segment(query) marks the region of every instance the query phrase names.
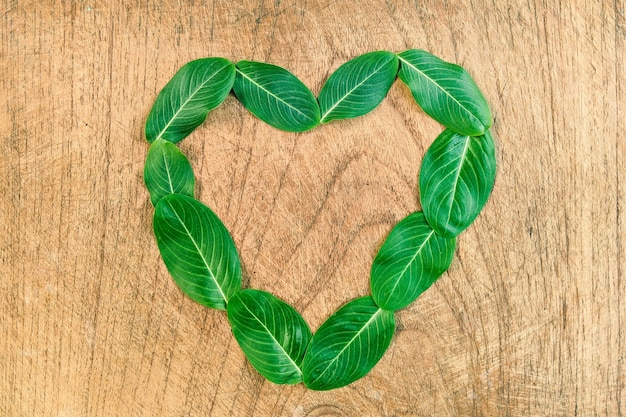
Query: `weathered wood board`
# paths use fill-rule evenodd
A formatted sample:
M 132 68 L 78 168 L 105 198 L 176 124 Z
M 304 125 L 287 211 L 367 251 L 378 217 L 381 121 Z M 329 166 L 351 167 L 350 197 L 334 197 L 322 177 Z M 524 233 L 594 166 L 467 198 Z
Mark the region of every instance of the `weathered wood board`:
M 626 176 L 626 7 L 624 1 L 333 1 L 35 1 L 4 0 L 0 8 L 0 416 L 615 416 L 626 414 Z M 245 359 L 222 312 L 205 309 L 181 294 L 161 262 L 151 229 L 152 208 L 141 177 L 147 147 L 142 126 L 156 95 L 178 68 L 191 59 L 208 56 L 267 61 L 290 69 L 316 93 L 330 72 L 358 54 L 381 49 L 397 52 L 420 47 L 468 69 L 492 105 L 499 168 L 493 195 L 479 218 L 460 238 L 451 268 L 429 291 L 397 315 L 398 330 L 386 355 L 368 376 L 347 387 L 332 392 L 313 392 L 299 386 L 277 386 L 262 379 Z M 232 97 L 209 115 L 207 122 L 181 144 L 198 174 L 198 196 L 224 220 L 240 250 L 246 286 L 268 290 L 293 304 L 315 328 L 345 301 L 367 293 L 370 262 L 393 224 L 418 208 L 417 175 L 423 153 L 442 128 L 419 110 L 407 88 L 397 82 L 384 102 L 367 117 L 332 123 L 303 134 L 279 132 L 254 118 Z

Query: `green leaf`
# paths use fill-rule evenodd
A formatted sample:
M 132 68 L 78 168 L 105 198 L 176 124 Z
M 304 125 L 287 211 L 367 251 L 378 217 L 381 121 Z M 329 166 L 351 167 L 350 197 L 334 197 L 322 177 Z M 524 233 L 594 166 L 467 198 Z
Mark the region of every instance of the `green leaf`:
M 472 223 L 484 206 L 492 190 L 495 181 L 496 167 L 494 140 L 489 132 L 482 136 L 475 137 L 460 135 L 446 129 L 435 140 L 426 153 L 422 162 L 419 179 L 421 204 L 427 221 L 436 232 L 447 237 L 456 236 Z
M 161 199 L 156 206 L 153 223 L 155 235 L 162 258 L 170 273 L 183 292 L 196 302 L 206 306 L 224 310 L 229 299 L 241 288 L 241 270 L 239 258 L 234 243 L 226 228 L 215 214 L 207 207 L 198 201 L 188 196 L 180 194 L 169 194 Z
M 319 124 L 320 114 L 318 103 L 309 89 L 296 77 L 286 69 L 266 63 L 247 61 L 241 61 L 236 64 L 237 69 L 233 91 L 237 97 L 247 109 L 260 119 L 277 128 L 287 131 L 301 132 L 311 129 Z
M 177 146 L 163 139 L 157 139 L 150 145 L 144 169 L 144 181 L 149 192 L 152 204 L 156 206 L 159 200 L 166 195 L 175 193 L 184 194 L 193 197 L 195 180 L 191 166 L 183 153 L 179 150 Z
M 195 128 L 204 122 L 209 111 L 221 104 L 232 88 L 235 76 L 235 68 L 233 63 L 223 58 L 204 58 L 189 62 L 180 69 L 168 83 L 159 94 L 148 116 L 145 128 L 146 138 L 150 142 L 160 138 L 176 143 L 188 136 Z
M 389 310 L 396 310 L 406 307 L 431 286 L 450 266 L 454 253 L 456 238 L 448 238 L 440 236 L 429 226 L 422 212 L 415 212 L 406 217 L 395 226 L 389 234 L 374 260 L 371 271 L 370 282 L 373 298 L 380 307 Z
M 370 296 L 353 300 L 342 307 L 320 326 L 312 338 L 303 361 L 304 384 L 309 388 L 316 390 L 329 390 L 347 385 L 366 375 L 381 358 L 389 345 L 394 333 L 395 327 L 394 317 L 392 312 L 379 308 Z
M 321 124 L 332 120 L 352 118 L 366 114 L 378 106 L 387 94 L 395 79 L 398 71 L 398 59 L 395 54 L 385 51 L 377 51 L 362 55 L 351 60 L 339 67 L 328 79 L 320 91 L 319 100 L 321 115 Z
M 415 49 L 406 51 L 398 55 L 400 62 L 399 78 L 409 87 L 416 101 L 425 112 L 443 125 L 459 134 L 472 136 L 483 135 L 492 124 L 492 116 L 487 102 L 471 76 L 460 66 L 446 62 L 425 51 Z
M 279 384 L 294 384 L 302 382 L 301 363 L 312 333 L 307 324 L 299 313 L 291 306 L 269 293 L 256 290 L 246 289 L 238 292 L 228 303 L 227 313 L 234 335 L 249 361 L 260 374 L 270 381 Z

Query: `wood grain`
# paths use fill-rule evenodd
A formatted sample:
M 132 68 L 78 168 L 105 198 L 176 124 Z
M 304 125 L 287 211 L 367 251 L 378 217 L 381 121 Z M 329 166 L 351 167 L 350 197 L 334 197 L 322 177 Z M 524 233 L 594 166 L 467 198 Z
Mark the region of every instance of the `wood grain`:
M 626 166 L 625 117 L 626 7 L 623 0 L 592 2 L 500 1 L 252 1 L 6 1 L 1 2 L 0 100 L 0 334 L 0 415 L 7 416 L 608 416 L 626 415 L 626 301 Z M 224 314 L 200 307 L 182 295 L 163 267 L 151 231 L 151 206 L 141 177 L 147 148 L 142 125 L 156 94 L 182 64 L 202 56 L 262 60 L 289 68 L 317 93 L 332 70 L 358 54 L 380 49 L 395 51 L 420 47 L 467 68 L 493 107 L 499 169 L 494 193 L 478 220 L 461 236 L 451 269 L 420 299 L 398 314 L 399 329 L 386 355 L 368 376 L 343 389 L 322 393 L 267 383 L 251 368 L 232 336 Z M 368 292 L 368 274 L 373 256 L 393 224 L 418 207 L 417 174 L 423 153 L 442 128 L 419 111 L 407 88 L 397 83 L 381 106 L 363 118 L 329 124 L 304 134 L 282 133 L 258 121 L 232 97 L 209 115 L 206 123 L 181 144 L 198 174 L 198 194 L 226 223 L 241 253 L 246 285 L 270 291 L 296 306 L 314 328 L 345 301 Z

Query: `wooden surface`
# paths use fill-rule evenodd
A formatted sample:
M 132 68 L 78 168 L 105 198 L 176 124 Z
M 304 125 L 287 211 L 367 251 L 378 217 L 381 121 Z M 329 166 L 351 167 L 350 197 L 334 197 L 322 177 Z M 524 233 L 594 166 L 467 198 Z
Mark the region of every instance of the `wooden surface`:
M 413 1 L 134 1 L 5 1 L 1 3 L 0 106 L 0 416 L 617 416 L 626 414 L 626 276 L 625 78 L 626 8 L 624 1 Z M 184 62 L 204 56 L 262 60 L 289 68 L 317 93 L 326 77 L 342 63 L 359 54 L 382 48 L 397 52 L 420 47 L 465 67 L 474 77 L 492 106 L 499 168 L 494 193 L 478 220 L 460 236 L 452 267 L 429 291 L 397 316 L 398 330 L 386 355 L 366 378 L 333 392 L 312 392 L 300 386 L 278 386 L 264 381 L 247 362 L 231 334 L 225 314 L 199 306 L 181 294 L 162 264 L 151 230 L 152 209 L 141 176 L 148 146 L 143 137 L 143 123 L 158 92 Z M 305 134 L 282 133 L 256 120 L 232 97 L 209 115 L 206 123 L 181 144 L 197 172 L 199 198 L 215 210 L 229 228 L 242 256 L 246 286 L 268 290 L 296 306 L 314 329 L 347 300 L 367 293 L 370 261 L 394 222 L 418 208 L 417 175 L 423 153 L 442 128 L 418 110 L 407 88 L 397 83 L 381 106 L 363 118 L 329 124 Z

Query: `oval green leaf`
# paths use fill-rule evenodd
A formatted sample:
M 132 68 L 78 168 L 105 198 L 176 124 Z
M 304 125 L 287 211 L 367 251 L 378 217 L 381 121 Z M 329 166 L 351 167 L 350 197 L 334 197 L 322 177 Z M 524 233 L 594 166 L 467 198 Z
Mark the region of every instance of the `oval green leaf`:
M 223 58 L 204 58 L 189 62 L 180 69 L 168 83 L 159 94 L 147 118 L 145 129 L 146 138 L 150 142 L 160 138 L 176 143 L 188 136 L 195 128 L 204 122 L 209 111 L 221 104 L 232 89 L 235 76 L 235 68 L 233 63 Z
M 385 97 L 395 80 L 398 70 L 398 59 L 395 54 L 385 51 L 377 51 L 362 55 L 351 60 L 339 67 L 328 79 L 322 88 L 318 98 L 321 114 L 321 124 L 333 120 L 353 118 L 366 114 L 376 108 Z
M 209 307 L 225 310 L 228 301 L 241 287 L 241 270 L 239 258 L 233 241 L 226 228 L 215 214 L 207 207 L 198 201 L 188 196 L 180 194 L 169 194 L 161 199 L 156 205 L 153 223 L 155 235 L 162 258 L 170 273 L 183 292 L 196 302 Z
M 454 253 L 456 238 L 448 238 L 440 236 L 429 226 L 422 212 L 415 212 L 401 220 L 391 231 L 374 259 L 371 270 L 370 283 L 373 298 L 377 305 L 384 309 L 393 311 L 406 307 L 431 286 L 450 266 Z
M 399 78 L 409 87 L 415 100 L 424 111 L 440 123 L 459 134 L 472 136 L 483 135 L 492 124 L 492 115 L 486 100 L 474 81 L 468 73 L 460 66 L 446 62 L 425 51 L 414 49 L 403 52 L 398 55 L 400 62 Z
M 381 358 L 389 345 L 394 333 L 395 327 L 393 312 L 382 309 L 375 304 L 372 298 L 368 296 L 353 300 L 342 307 L 320 326 L 313 336 L 304 358 L 302 366 L 305 386 L 314 390 L 328 390 L 345 386 L 366 375 Z
M 190 164 L 185 155 L 172 143 L 162 139 L 157 139 L 151 144 L 148 152 L 144 169 L 144 181 L 149 192 L 152 203 L 155 207 L 159 200 L 166 195 L 175 193 L 184 194 L 193 197 L 195 181 L 193 172 Z
M 478 215 L 487 201 L 495 182 L 496 166 L 494 140 L 489 132 L 482 136 L 473 137 L 456 134 L 450 130 L 446 130 L 437 137 L 424 156 L 419 174 L 420 198 L 425 217 L 433 229 L 442 236 L 452 237 L 457 235 L 468 227 Z
M 296 77 L 286 69 L 266 63 L 247 61 L 241 61 L 236 64 L 237 70 L 233 89 L 236 96 L 248 110 L 260 119 L 281 130 L 297 132 L 308 131 L 319 124 L 320 116 L 319 106 L 312 92 Z
M 307 324 L 299 313 L 291 306 L 269 293 L 257 290 L 246 289 L 238 292 L 228 303 L 227 312 L 234 336 L 248 359 L 255 369 L 268 380 L 277 384 L 294 384 L 302 382 L 301 364 L 307 346 L 311 337 L 311 332 Z

